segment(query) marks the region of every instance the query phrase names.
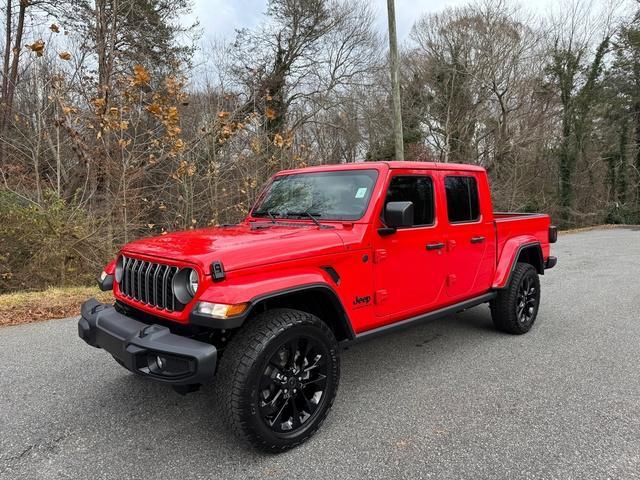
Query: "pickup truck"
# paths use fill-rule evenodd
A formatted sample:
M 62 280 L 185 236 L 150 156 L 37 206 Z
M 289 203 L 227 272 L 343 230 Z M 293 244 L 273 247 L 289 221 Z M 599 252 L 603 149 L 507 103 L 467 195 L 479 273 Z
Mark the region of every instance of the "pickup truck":
M 101 290 L 113 290 L 115 305 L 89 300 L 82 305 L 78 335 L 89 345 L 104 349 L 131 372 L 172 386 L 182 394 L 214 380 L 219 407 L 233 430 L 259 449 L 276 452 L 296 446 L 314 435 L 328 414 L 338 389 L 341 345 L 488 303 L 496 329 L 513 334 L 527 333 L 535 322 L 541 298 L 539 276 L 556 264 L 549 245 L 557 240 L 557 231 L 546 214 L 493 213 L 486 170 L 477 166 L 393 161 L 323 166 L 280 172 L 270 179 L 246 219 L 238 224 L 180 232 L 138 240 L 124 246 L 98 279 Z

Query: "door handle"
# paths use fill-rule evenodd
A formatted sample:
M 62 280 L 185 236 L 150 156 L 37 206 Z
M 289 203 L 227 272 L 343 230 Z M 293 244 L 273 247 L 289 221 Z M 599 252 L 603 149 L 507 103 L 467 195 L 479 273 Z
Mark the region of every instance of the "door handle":
M 426 247 L 427 250 L 434 250 L 441 249 L 445 247 L 445 244 L 443 243 L 433 243 L 431 244 L 427 244 Z
M 470 239 L 471 243 L 475 244 L 484 242 L 485 238 L 484 236 L 480 236 L 476 237 L 473 237 Z

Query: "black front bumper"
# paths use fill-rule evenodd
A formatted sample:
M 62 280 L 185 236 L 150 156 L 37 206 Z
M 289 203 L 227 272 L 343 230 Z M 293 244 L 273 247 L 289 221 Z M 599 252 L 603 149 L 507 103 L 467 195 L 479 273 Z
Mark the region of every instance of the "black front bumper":
M 106 350 L 120 363 L 130 371 L 175 386 L 208 383 L 214 378 L 217 360 L 217 349 L 213 345 L 186 337 L 174 334 L 167 327 L 155 324 L 150 325 L 121 314 L 111 305 L 103 304 L 91 298 L 82 305 L 78 328 L 79 336 L 89 345 Z

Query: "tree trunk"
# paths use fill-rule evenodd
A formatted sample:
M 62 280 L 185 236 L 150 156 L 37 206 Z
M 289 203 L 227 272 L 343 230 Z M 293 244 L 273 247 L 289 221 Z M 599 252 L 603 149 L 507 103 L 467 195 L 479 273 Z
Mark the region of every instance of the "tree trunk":
M 627 182 L 628 178 L 627 160 L 628 128 L 628 119 L 626 116 L 622 122 L 619 143 L 617 185 L 617 198 L 620 203 L 624 204 L 626 203 L 628 186 Z
M 112 87 L 111 83 L 113 72 L 115 46 L 117 41 L 118 30 L 118 0 L 97 0 L 95 4 L 95 39 L 98 67 L 98 80 L 97 97 L 105 100 L 97 114 L 103 115 L 108 111 Z M 92 158 L 91 175 L 92 188 L 95 192 L 95 199 L 99 208 L 105 213 L 110 210 L 108 198 L 110 166 L 113 161 L 112 155 L 114 150 L 109 138 L 101 128 L 100 131 L 101 137 L 100 141 L 105 142 L 105 156 L 101 158 Z
M 4 55 L 2 73 L 2 89 L 0 93 L 0 96 L 2 100 L 2 106 L 6 102 L 7 94 L 8 80 L 10 59 L 11 45 L 12 15 L 12 4 L 11 0 L 6 0 L 6 34 Z M 2 109 L 2 117 L 0 121 L 4 118 L 4 106 Z
M 570 213 L 573 193 L 572 184 L 573 154 L 571 144 L 571 132 L 569 114 L 567 111 L 568 106 L 565 106 L 565 113 L 563 117 L 562 136 L 562 140 L 560 148 L 559 163 L 560 187 L 560 195 L 561 217 L 563 226 L 568 226 L 570 219 Z
M 3 96 L 3 109 L 2 116 L 0 120 L 0 138 L 6 138 L 8 127 L 11 120 L 13 105 L 13 98 L 17 81 L 19 60 L 22 46 L 22 39 L 24 28 L 24 22 L 26 9 L 28 5 L 28 0 L 20 0 L 15 42 L 13 49 L 13 56 L 11 64 L 11 69 L 8 80 L 6 76 L 3 79 L 3 89 L 6 81 L 6 96 Z M 6 145 L 3 140 L 0 144 L 0 166 L 6 162 Z M 7 23 L 8 27 L 7 34 L 7 40 L 10 45 L 10 17 L 7 17 Z M 8 65 L 8 52 L 5 52 L 5 59 Z M 7 13 L 11 13 L 10 7 L 7 7 Z M 7 0 L 9 4 L 11 0 Z

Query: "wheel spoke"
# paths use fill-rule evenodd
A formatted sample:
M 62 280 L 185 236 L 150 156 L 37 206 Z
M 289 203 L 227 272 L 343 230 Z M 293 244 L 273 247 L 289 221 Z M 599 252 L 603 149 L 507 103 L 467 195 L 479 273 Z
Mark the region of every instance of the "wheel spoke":
M 308 413 L 311 414 L 316 409 L 317 405 L 313 404 L 309 399 L 303 389 L 300 390 L 300 395 L 303 399 Z
M 294 429 L 300 426 L 301 423 L 299 410 L 296 404 L 296 397 L 292 397 L 291 396 L 290 401 L 292 408 L 292 428 Z
M 307 380 L 304 380 L 301 382 L 303 387 L 307 387 L 307 386 L 321 382 L 325 382 L 326 380 L 326 375 L 322 374 L 319 374 L 316 378 Z
M 282 414 L 289 402 L 285 401 L 282 405 L 277 414 L 270 423 L 270 426 L 274 426 Z
M 287 347 L 289 351 L 289 360 L 286 367 L 296 367 L 296 363 L 299 356 L 299 337 L 295 337 L 295 338 L 288 342 Z
M 275 393 L 269 401 L 264 401 L 261 405 L 261 407 L 265 408 L 269 407 L 270 408 L 274 407 L 276 403 L 283 393 L 282 389 L 279 389 L 277 393 Z
M 324 364 L 324 360 L 322 355 L 318 355 L 314 358 L 314 362 L 303 370 L 305 372 L 309 372 Z
M 312 347 L 312 342 L 308 339 L 304 339 L 304 347 L 302 351 L 301 349 L 300 356 L 300 367 L 301 369 L 305 367 L 305 362 L 309 363 L 308 362 L 308 356 L 311 351 Z

